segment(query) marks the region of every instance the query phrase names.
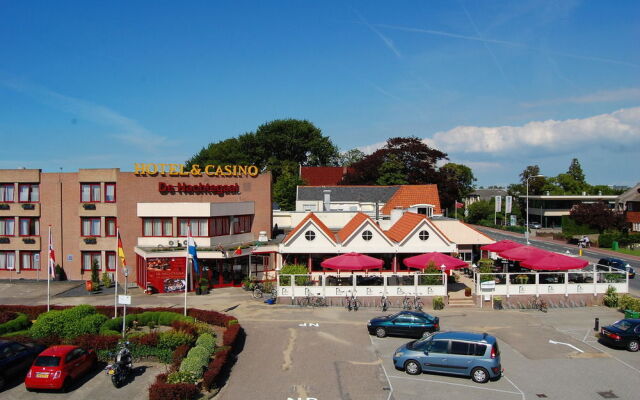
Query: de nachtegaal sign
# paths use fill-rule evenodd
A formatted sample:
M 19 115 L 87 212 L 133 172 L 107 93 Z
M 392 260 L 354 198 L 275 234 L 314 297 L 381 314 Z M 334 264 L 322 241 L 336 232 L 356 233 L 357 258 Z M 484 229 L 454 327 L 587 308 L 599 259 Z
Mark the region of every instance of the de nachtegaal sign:
M 254 177 L 258 175 L 259 171 L 258 167 L 251 165 L 214 165 L 210 164 L 202 167 L 197 164 L 193 164 L 190 169 L 181 164 L 173 163 L 134 163 L 134 174 L 138 176 L 165 176 L 188 177 L 188 176 L 199 177 L 205 176 L 212 177 L 242 177 L 247 176 Z

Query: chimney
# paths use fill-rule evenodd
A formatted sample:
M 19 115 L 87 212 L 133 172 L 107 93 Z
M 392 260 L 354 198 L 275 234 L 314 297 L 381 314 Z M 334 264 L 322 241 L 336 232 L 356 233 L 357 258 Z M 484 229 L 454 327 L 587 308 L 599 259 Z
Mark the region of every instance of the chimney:
M 401 208 L 403 207 L 398 206 L 391 210 L 390 221 L 391 221 L 391 225 L 395 224 L 402 216 L 404 213 L 404 209 Z
M 331 204 L 330 198 L 331 190 L 323 190 L 323 211 L 330 211 L 330 202 Z
M 380 217 L 379 206 L 379 201 L 376 201 L 375 204 L 375 221 L 379 221 Z

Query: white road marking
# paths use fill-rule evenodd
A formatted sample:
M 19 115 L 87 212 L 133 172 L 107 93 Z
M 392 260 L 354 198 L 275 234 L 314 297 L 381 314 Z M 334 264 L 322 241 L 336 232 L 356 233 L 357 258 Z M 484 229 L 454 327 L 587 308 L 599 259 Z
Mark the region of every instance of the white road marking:
M 588 336 L 589 336 L 589 334 L 591 331 L 591 329 L 587 329 L 587 331 L 582 341 L 584 342 L 586 341 Z
M 478 385 L 469 385 L 456 383 L 439 381 L 435 380 L 428 379 L 414 378 L 405 376 L 401 376 L 391 375 L 390 378 L 402 379 L 407 380 L 412 380 L 422 382 L 438 383 L 441 384 L 457 386 L 475 389 L 482 390 L 513 394 L 518 395 L 522 395 L 524 396 L 522 392 L 518 392 L 510 391 L 499 389 L 495 389 L 477 386 Z
M 584 353 L 584 351 L 580 349 L 575 346 L 568 343 L 553 341 L 554 340 L 549 340 L 549 343 L 554 344 L 560 344 L 568 346 L 580 352 L 580 353 Z
M 522 397 L 523 400 L 527 399 L 526 398 L 524 392 L 517 387 L 507 376 L 504 376 L 504 378 L 508 380 L 520 393 Z
M 387 400 L 390 400 L 393 392 L 393 387 L 389 378 L 389 376 L 384 365 L 384 364 L 380 358 L 381 363 L 380 364 L 387 380 L 390 390 Z M 369 335 L 370 340 L 372 344 L 373 345 L 375 349 L 375 345 L 374 343 L 371 335 Z
M 587 345 L 599 351 L 609 355 L 621 363 L 639 373 L 640 373 L 640 370 L 634 367 L 623 361 L 617 357 L 608 352 L 598 348 L 592 345 L 587 342 L 583 342 Z

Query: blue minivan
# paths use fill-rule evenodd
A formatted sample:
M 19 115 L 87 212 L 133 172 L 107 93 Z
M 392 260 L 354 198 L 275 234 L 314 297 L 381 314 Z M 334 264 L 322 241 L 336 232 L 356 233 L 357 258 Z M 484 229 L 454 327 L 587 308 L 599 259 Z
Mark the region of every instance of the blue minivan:
M 485 383 L 490 379 L 499 378 L 502 374 L 499 346 L 495 337 L 486 333 L 452 332 L 439 332 L 425 338 L 407 343 L 396 350 L 393 357 L 395 367 L 412 375 L 417 375 L 423 372 L 431 372 L 470 376 L 472 380 L 478 383 Z

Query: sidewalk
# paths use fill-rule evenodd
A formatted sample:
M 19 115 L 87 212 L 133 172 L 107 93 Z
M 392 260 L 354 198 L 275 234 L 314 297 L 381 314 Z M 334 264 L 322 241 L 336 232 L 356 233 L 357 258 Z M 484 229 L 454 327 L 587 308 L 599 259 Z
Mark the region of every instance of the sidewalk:
M 590 247 L 586 250 L 591 252 L 601 254 L 604 256 L 629 259 L 640 262 L 640 256 L 636 256 L 613 251 L 608 249 L 601 248 L 595 247 Z M 475 225 L 471 225 L 476 229 L 480 228 L 510 236 L 516 238 L 520 238 L 524 239 L 524 234 L 492 228 L 483 226 Z M 565 241 L 553 239 L 552 237 L 530 236 L 530 241 L 541 241 L 558 244 L 559 245 L 570 246 Z

